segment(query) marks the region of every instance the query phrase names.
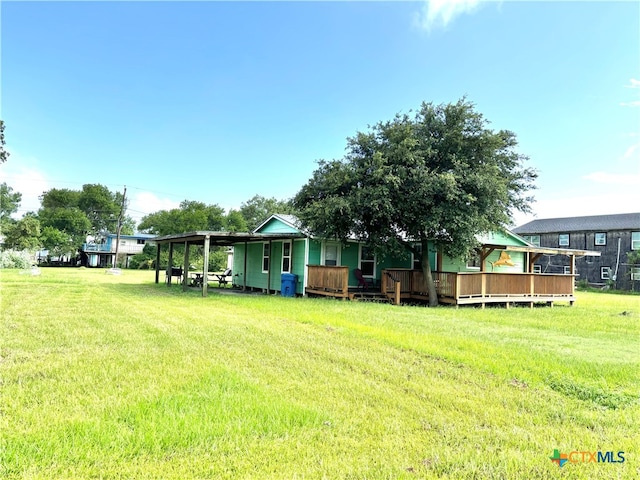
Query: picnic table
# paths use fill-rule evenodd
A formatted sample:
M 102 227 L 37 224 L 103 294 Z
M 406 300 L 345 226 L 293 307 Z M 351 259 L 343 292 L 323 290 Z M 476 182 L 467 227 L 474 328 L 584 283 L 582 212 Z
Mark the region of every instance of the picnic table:
M 203 273 L 194 272 L 190 274 L 190 282 L 192 286 L 200 287 L 203 286 Z

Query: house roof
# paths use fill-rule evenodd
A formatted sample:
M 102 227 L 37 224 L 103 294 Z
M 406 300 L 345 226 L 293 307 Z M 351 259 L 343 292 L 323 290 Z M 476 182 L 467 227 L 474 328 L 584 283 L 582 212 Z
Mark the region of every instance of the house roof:
M 640 230 L 640 213 L 626 213 L 624 214 L 602 215 L 544 219 L 537 219 L 513 229 L 514 232 L 520 235 L 527 234 L 558 233 L 584 231 L 603 231 L 601 232 L 620 230 Z
M 267 233 L 263 234 L 257 233 L 233 232 L 198 231 L 161 236 L 154 239 L 157 244 L 174 243 L 181 243 L 186 242 L 196 244 L 203 244 L 207 237 L 211 245 L 228 246 L 241 242 L 279 240 L 283 240 L 295 238 L 303 238 L 305 235 L 293 233 L 277 233 L 271 234 Z
M 153 239 L 157 236 L 153 234 L 137 233 L 138 234 L 128 235 L 122 234 L 121 233 L 120 238 L 126 238 L 145 239 Z M 117 233 L 106 233 L 105 236 L 114 238 L 117 237 Z

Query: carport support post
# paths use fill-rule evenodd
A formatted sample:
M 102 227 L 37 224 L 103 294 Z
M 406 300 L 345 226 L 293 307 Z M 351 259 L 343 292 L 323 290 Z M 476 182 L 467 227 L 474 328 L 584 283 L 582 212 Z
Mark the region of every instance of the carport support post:
M 187 291 L 188 283 L 189 260 L 189 242 L 185 240 L 184 268 L 183 266 L 183 291 Z
M 159 279 L 160 259 L 160 253 L 161 245 L 157 243 L 157 249 L 155 267 L 155 283 L 157 284 L 159 283 Z
M 210 240 L 210 236 L 206 234 L 204 241 L 204 250 L 203 254 L 204 258 L 203 274 L 202 285 L 202 296 L 207 298 L 208 292 L 208 268 L 209 258 Z
M 169 286 L 171 285 L 172 277 L 173 258 L 173 254 L 174 246 L 173 242 L 170 242 L 169 247 L 168 267 L 167 268 L 167 285 Z

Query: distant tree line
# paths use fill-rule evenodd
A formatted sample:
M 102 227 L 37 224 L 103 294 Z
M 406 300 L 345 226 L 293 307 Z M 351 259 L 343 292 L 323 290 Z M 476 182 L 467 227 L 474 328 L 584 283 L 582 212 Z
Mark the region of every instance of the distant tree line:
M 61 189 L 52 189 L 44 192 L 40 198 L 41 206 L 37 212 L 29 212 L 17 220 L 11 217 L 18 211 L 23 195 L 5 183 L 0 186 L 0 231 L 4 239 L 3 249 L 36 251 L 44 248 L 53 256 L 70 255 L 74 257 L 90 236 L 96 238 L 109 233 L 116 233 L 119 215 L 123 204 L 123 193 L 110 191 L 106 186 L 98 184 L 84 184 L 81 190 Z M 187 200 L 182 201 L 178 208 L 158 211 L 144 216 L 137 227 L 138 232 L 160 235 L 202 230 L 239 232 L 252 230 L 272 213 L 293 213 L 291 202 L 255 195 L 238 209 L 227 212 L 219 205 Z M 149 246 L 143 255 L 133 259 L 137 267 L 151 266 L 150 261 L 155 260 L 155 248 Z M 135 221 L 125 213 L 122 222 L 121 234 L 133 234 L 136 229 Z M 212 256 L 214 263 L 222 262 L 224 254 L 214 252 Z

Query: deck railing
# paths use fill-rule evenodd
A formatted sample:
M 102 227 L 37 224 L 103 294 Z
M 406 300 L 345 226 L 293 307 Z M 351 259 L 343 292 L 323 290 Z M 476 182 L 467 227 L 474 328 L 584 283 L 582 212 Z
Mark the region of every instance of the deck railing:
M 456 303 L 480 303 L 492 301 L 535 301 L 539 299 L 547 300 L 559 297 L 571 297 L 574 292 L 574 276 L 561 274 L 506 273 L 486 272 L 432 272 L 437 294 L 441 300 Z M 424 299 L 428 298 L 428 289 L 422 271 L 407 269 L 386 269 L 382 271 L 381 292 L 399 303 L 402 298 L 413 298 Z M 308 265 L 307 292 L 346 298 L 349 294 L 348 287 L 349 268 L 345 266 L 328 266 Z
M 446 272 L 432 272 L 437 293 L 440 298 L 449 298 L 457 301 L 464 298 L 507 297 L 554 297 L 571 296 L 574 292 L 574 279 L 573 275 L 555 274 L 472 272 L 455 273 Z M 399 292 L 401 296 L 428 296 L 427 288 L 422 271 L 403 269 L 384 269 L 382 277 L 382 292 L 391 295 L 397 291 L 399 282 Z
M 330 266 L 308 265 L 307 289 L 315 291 L 318 293 L 324 292 L 334 294 L 334 296 L 348 296 L 348 282 L 349 268 L 345 266 Z

